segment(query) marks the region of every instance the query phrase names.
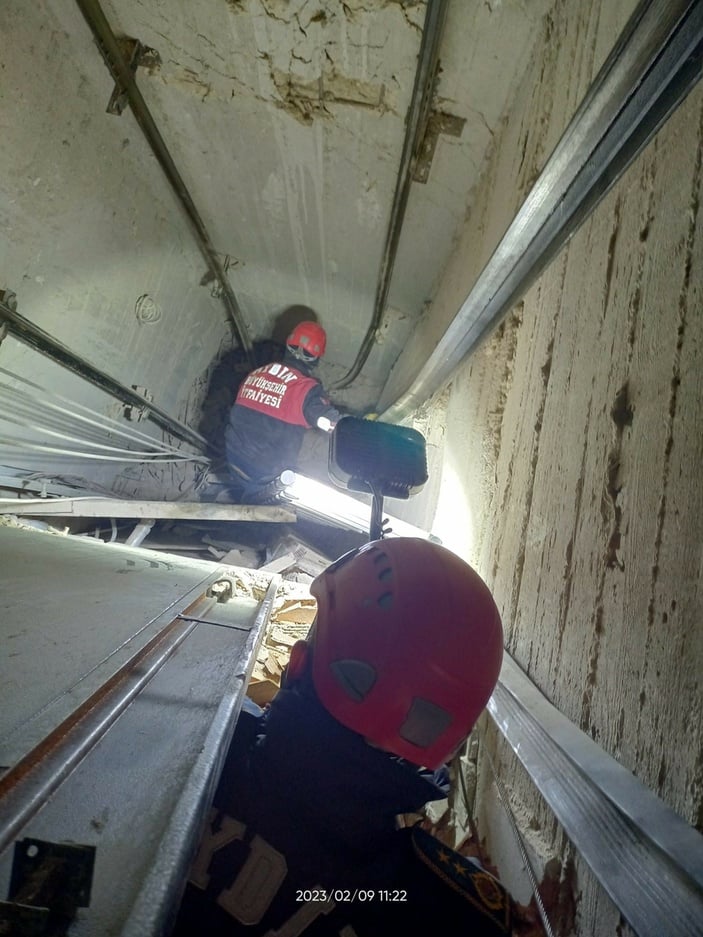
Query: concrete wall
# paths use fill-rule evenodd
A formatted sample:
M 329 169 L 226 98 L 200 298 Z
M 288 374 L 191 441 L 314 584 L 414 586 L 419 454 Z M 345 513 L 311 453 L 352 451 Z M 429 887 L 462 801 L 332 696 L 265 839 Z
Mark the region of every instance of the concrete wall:
M 442 437 L 436 460 L 443 481 L 435 490 L 435 531 L 474 562 L 493 588 L 503 613 L 507 648 L 547 696 L 563 712 L 692 824 L 703 829 L 702 663 L 703 487 L 699 481 L 703 448 L 703 223 L 700 212 L 703 89 L 697 88 L 484 347 L 462 368 L 448 389 L 426 409 L 431 438 Z M 509 115 L 476 208 L 444 278 L 423 335 L 430 342 L 456 310 L 564 128 L 629 12 L 627 4 L 562 2 L 546 21 L 543 41 L 533 64 L 533 82 L 526 81 Z M 530 843 L 543 858 L 558 857 L 563 891 L 555 918 L 560 933 L 611 935 L 627 933 L 615 909 L 581 863 L 520 769 L 489 729 L 484 740 L 493 750 L 514 810 Z M 490 776 L 483 775 L 479 798 L 484 806 L 482 829 L 509 879 L 510 832 L 501 833 Z
M 147 386 L 157 404 L 175 417 L 192 418 L 198 398 L 198 380 L 229 336 L 223 305 L 200 282 L 206 268 L 184 216 L 128 108 L 120 117 L 105 113 L 113 84 L 76 5 L 47 1 L 35 4 L 3 3 L 0 12 L 0 30 L 8 39 L 3 52 L 0 134 L 0 285 L 17 293 L 18 311 L 83 357 L 125 384 Z M 121 407 L 65 371 L 46 362 L 35 352 L 8 338 L 0 355 L 1 365 L 103 413 L 118 417 Z M 84 464 L 75 470 L 95 474 L 98 469 Z

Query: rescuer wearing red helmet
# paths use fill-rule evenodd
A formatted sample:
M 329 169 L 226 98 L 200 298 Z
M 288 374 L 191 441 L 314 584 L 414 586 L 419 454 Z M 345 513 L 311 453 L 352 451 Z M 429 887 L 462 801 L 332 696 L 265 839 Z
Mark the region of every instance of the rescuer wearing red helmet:
M 285 357 L 282 362 L 273 362 L 258 368 L 248 374 L 239 388 L 225 431 L 226 459 L 235 490 L 245 496 L 255 493 L 287 469 L 295 469 L 306 429 L 312 428 L 331 433 L 340 415 L 327 398 L 321 383 L 312 373 L 326 351 L 326 333 L 317 322 L 307 321 L 297 325 L 287 338 Z
M 477 863 L 448 848 L 419 825 L 399 829 L 396 819 L 448 794 L 445 764 L 466 738 L 494 688 L 502 659 L 502 630 L 499 614 L 488 587 L 473 569 L 446 548 L 419 538 L 390 538 L 370 543 L 332 563 L 310 586 L 319 610 L 308 640 L 295 643 L 282 688 L 263 714 L 251 703 L 240 716 L 173 935 L 286 935 L 379 937 L 392 934 L 460 932 L 475 935 L 510 935 L 513 904 L 505 889 Z
M 310 588 L 318 603 L 311 676 L 319 699 L 335 719 L 382 748 L 413 763 L 434 769 L 448 760 L 467 735 L 486 704 L 497 681 L 502 658 L 502 631 L 498 612 L 489 589 L 475 571 L 451 551 L 422 539 L 400 538 L 368 543 L 349 558 L 343 557 L 317 577 Z

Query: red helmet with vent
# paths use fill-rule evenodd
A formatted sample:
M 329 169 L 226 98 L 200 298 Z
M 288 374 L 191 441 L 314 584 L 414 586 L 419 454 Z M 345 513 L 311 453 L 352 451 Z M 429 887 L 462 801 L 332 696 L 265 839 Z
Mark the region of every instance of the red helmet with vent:
M 318 323 L 311 321 L 306 321 L 297 325 L 288 336 L 286 344 L 290 351 L 301 354 L 306 360 L 315 360 L 320 358 L 324 355 L 326 347 L 326 332 Z
M 488 587 L 472 568 L 449 550 L 424 539 L 393 538 L 370 543 L 336 561 L 314 580 L 310 589 L 318 603 L 312 658 L 312 679 L 321 702 L 339 722 L 364 736 L 370 742 L 413 763 L 434 769 L 446 761 L 463 741 L 486 704 L 496 684 L 502 660 L 503 638 L 499 613 Z

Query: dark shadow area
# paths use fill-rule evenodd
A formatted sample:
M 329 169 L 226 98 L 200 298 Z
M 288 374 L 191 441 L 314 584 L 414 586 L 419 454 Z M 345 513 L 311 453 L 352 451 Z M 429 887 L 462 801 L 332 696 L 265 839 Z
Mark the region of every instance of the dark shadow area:
M 303 322 L 315 322 L 324 327 L 324 323 L 320 323 L 318 315 L 309 307 L 301 304 L 296 304 L 285 308 L 283 311 L 279 313 L 274 321 L 271 336 L 272 341 L 285 347 L 287 337 L 293 330 L 298 325 Z
M 346 553 L 361 546 L 368 541 L 368 536 L 357 531 L 342 529 L 303 518 L 299 518 L 295 525 L 290 526 L 289 533 L 328 558 L 331 562 Z
M 224 434 L 230 410 L 233 405 L 240 385 L 252 368 L 244 349 L 238 348 L 228 349 L 219 355 L 211 367 L 206 391 L 197 428 L 198 432 L 207 440 L 208 446 L 207 454 L 213 461 L 213 471 L 217 470 L 224 457 Z M 268 340 L 255 343 L 253 348 L 254 368 L 272 362 L 282 360 L 285 352 L 285 338 L 283 344 Z
M 338 528 L 301 518 L 294 524 L 287 524 L 235 521 L 159 521 L 143 545 L 148 548 L 162 550 L 184 556 L 216 562 L 229 551 L 235 551 L 240 555 L 227 560 L 235 565 L 257 568 L 264 564 L 276 550 L 280 542 L 292 538 L 320 553 L 331 561 L 363 544 L 368 538 L 357 532 Z
M 224 433 L 230 410 L 234 403 L 240 384 L 252 369 L 273 362 L 283 360 L 287 338 L 295 326 L 305 321 L 318 321 L 318 315 L 307 306 L 297 304 L 287 307 L 277 315 L 272 330 L 271 338 L 255 342 L 253 348 L 253 366 L 242 347 L 227 349 L 218 356 L 210 367 L 207 387 L 197 427 L 198 432 L 207 440 L 208 446 L 207 454 L 213 463 L 212 471 L 219 475 L 224 454 Z

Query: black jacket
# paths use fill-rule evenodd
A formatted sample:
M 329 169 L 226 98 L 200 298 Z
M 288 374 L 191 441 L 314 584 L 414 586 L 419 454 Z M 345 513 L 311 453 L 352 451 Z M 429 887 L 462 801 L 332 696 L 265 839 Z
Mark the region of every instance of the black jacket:
M 316 427 L 319 418 L 326 416 L 334 425 L 341 415 L 331 404 L 321 384 L 304 364 L 287 353 L 282 364 L 306 376 L 309 387 L 300 407 L 299 422 L 288 422 L 237 402 L 232 407 L 225 433 L 225 445 L 227 462 L 234 470 L 234 478 L 242 474 L 252 482 L 265 483 L 280 475 L 286 469 L 295 470 L 306 429 Z M 243 384 L 252 376 L 248 374 Z
M 455 933 L 500 937 L 509 933 L 510 899 L 498 883 L 469 860 L 461 857 L 419 828 L 396 830 L 396 814 L 417 811 L 428 801 L 447 796 L 431 774 L 367 745 L 362 738 L 339 724 L 325 711 L 313 693 L 294 688 L 280 691 L 264 718 L 242 714 L 218 789 L 207 829 L 172 937 L 245 937 L 259 937 L 280 931 L 286 925 L 308 937 L 336 937 L 350 926 L 358 937 L 376 937 L 414 932 L 443 933 L 446 925 Z

